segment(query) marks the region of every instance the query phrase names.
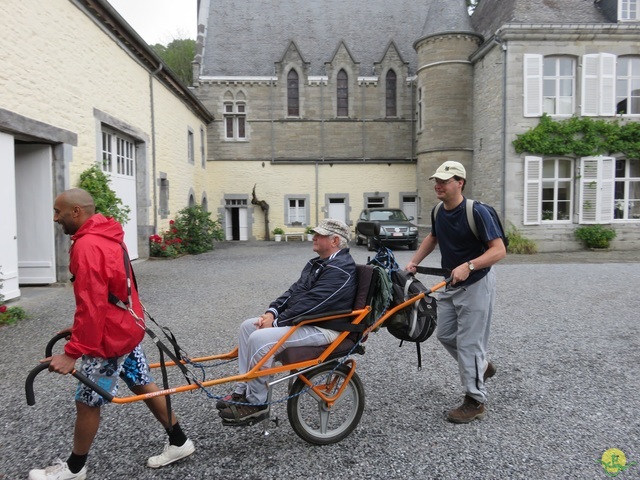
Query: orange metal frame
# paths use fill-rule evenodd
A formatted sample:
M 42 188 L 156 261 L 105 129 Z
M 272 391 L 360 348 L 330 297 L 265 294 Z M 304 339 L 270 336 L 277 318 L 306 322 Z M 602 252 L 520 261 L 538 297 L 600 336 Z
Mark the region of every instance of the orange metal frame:
M 164 396 L 232 382 L 244 382 L 258 377 L 269 376 L 285 372 L 302 370 L 323 363 L 331 355 L 350 332 L 346 331 L 341 333 L 332 343 L 328 345 L 323 353 L 315 358 L 291 364 L 275 366 L 270 368 L 262 369 L 267 360 L 272 357 L 297 328 L 306 325 L 315 324 L 339 318 L 353 317 L 352 324 L 356 325 L 360 324 L 371 310 L 370 305 L 363 309 L 355 310 L 349 313 L 305 320 L 296 325 L 288 331 L 252 369 L 245 374 L 229 376 L 202 382 L 198 384 L 190 384 L 146 394 L 121 397 L 114 397 L 111 403 L 125 404 L 160 396 Z M 434 286 L 427 292 L 419 294 L 403 303 L 389 310 L 374 323 L 363 332 L 363 337 L 379 328 L 387 319 L 398 311 L 421 299 L 426 295 L 440 289 L 446 285 L 445 280 Z M 348 377 L 339 390 L 334 396 L 328 397 L 321 392 L 327 387 L 318 388 L 312 385 L 304 376 L 302 372 L 297 376 L 304 382 L 311 387 L 318 396 L 331 405 L 339 398 L 348 381 L 355 371 L 355 361 L 350 359 L 344 364 L 349 364 L 351 368 Z M 237 358 L 238 349 L 237 347 L 227 353 L 190 359 L 195 363 L 199 363 L 217 360 L 228 360 Z M 160 363 L 150 364 L 150 368 L 160 368 Z M 166 362 L 165 366 L 175 366 L 175 362 Z

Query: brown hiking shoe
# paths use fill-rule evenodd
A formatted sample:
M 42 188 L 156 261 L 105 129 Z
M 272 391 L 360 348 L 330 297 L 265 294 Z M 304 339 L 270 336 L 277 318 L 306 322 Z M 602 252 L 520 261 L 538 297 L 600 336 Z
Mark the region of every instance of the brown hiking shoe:
M 476 419 L 482 420 L 486 414 L 484 404 L 477 401 L 466 394 L 464 400 L 460 407 L 450 410 L 447 414 L 447 420 L 454 423 L 469 423 Z
M 493 363 L 489 361 L 486 369 L 484 373 L 483 379 L 486 383 L 486 380 L 492 377 L 496 374 L 497 369 Z

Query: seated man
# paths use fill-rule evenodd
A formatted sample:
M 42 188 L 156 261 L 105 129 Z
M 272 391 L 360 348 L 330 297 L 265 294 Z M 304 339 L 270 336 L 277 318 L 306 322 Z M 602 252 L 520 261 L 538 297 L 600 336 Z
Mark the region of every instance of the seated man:
M 292 327 L 294 321 L 300 317 L 334 311 L 352 309 L 357 287 L 356 266 L 347 246 L 350 236 L 350 228 L 339 220 L 325 219 L 313 231 L 313 250 L 319 255 L 306 264 L 299 279 L 282 295 L 270 305 L 266 312 L 259 317 L 246 320 L 242 323 L 239 334 L 238 353 L 239 373 L 244 374 L 251 370 Z M 240 422 L 263 416 L 267 409 L 267 376 L 236 384 L 234 393 L 218 401 L 216 407 L 220 410 L 219 415 L 227 423 Z M 340 332 L 319 326 L 302 326 L 286 340 L 278 352 L 290 347 L 327 345 L 336 339 Z M 273 356 L 264 364 L 264 368 L 270 368 L 274 361 Z M 348 318 L 341 321 L 348 324 Z

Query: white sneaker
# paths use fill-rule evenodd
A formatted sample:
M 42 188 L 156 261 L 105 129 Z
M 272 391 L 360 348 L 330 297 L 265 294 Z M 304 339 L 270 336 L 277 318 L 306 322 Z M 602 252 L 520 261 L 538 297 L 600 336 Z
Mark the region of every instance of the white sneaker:
M 85 480 L 87 476 L 87 470 L 85 465 L 78 473 L 72 473 L 69 469 L 67 463 L 60 460 L 57 460 L 54 464 L 44 469 L 34 469 L 29 472 L 29 480 Z
M 160 455 L 150 457 L 147 462 L 147 466 L 151 468 L 159 468 L 165 466 L 190 455 L 195 452 L 195 447 L 193 443 L 189 438 L 182 446 L 166 444 L 163 451 Z

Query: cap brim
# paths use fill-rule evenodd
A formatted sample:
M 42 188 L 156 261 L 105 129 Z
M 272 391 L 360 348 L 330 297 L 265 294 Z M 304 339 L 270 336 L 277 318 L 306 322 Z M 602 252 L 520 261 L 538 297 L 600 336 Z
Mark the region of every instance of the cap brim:
M 443 180 L 447 180 L 454 177 L 455 175 L 456 174 L 444 173 L 437 173 L 428 178 L 430 179 L 430 180 L 435 178 Z

